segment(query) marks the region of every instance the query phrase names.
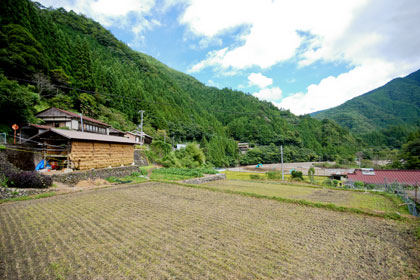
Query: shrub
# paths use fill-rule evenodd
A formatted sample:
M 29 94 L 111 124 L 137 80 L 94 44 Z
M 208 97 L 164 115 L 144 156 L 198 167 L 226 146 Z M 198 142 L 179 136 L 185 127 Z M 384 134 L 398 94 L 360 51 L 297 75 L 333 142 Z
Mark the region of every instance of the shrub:
M 364 183 L 359 181 L 355 181 L 357 182 L 354 182 L 354 187 L 357 188 L 363 188 L 364 187 Z
M 17 188 L 47 188 L 52 185 L 52 181 L 51 177 L 39 174 L 33 171 L 24 171 L 22 172 L 18 172 L 11 175 L 8 179 L 10 183 L 9 186 Z
M 371 190 L 375 189 L 376 187 L 376 185 L 374 184 L 365 184 L 365 188 Z
M 7 178 L 4 174 L 0 174 L 0 187 L 7 187 L 7 183 L 8 179 Z
M 298 179 L 303 180 L 303 173 L 301 171 L 297 171 L 293 170 L 291 173 L 292 180 L 293 179 Z
M 281 173 L 282 172 L 276 171 L 268 171 L 270 172 L 266 172 L 268 179 L 280 179 L 282 178 Z
M 3 185 L 6 181 L 9 187 L 22 188 L 47 188 L 52 185 L 52 179 L 49 177 L 38 173 L 34 171 L 22 171 L 9 162 L 5 159 L 4 155 L 0 155 L 0 177 Z
M 257 174 L 251 174 L 250 177 L 250 179 L 254 179 L 257 180 L 261 179 L 261 176 Z
M 315 170 L 314 167 L 310 167 L 308 170 L 308 176 L 311 182 L 313 183 L 314 181 Z

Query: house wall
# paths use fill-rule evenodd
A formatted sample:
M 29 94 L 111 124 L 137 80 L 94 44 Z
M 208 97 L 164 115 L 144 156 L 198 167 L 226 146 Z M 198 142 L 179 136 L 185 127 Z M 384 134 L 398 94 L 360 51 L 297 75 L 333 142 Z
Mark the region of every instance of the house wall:
M 71 159 L 75 168 L 81 170 L 104 168 L 111 166 L 112 167 L 131 165 L 134 161 L 134 145 L 130 144 L 107 143 L 101 142 L 73 141 L 71 151 Z

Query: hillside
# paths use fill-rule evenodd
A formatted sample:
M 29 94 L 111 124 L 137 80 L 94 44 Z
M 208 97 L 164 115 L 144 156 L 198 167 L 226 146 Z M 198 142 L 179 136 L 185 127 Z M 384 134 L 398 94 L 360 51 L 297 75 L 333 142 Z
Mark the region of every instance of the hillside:
M 355 134 L 362 135 L 367 142 L 374 145 L 386 145 L 400 147 L 400 142 L 396 138 L 405 137 L 420 124 L 420 70 L 419 70 L 403 78 L 398 78 L 394 79 L 385 85 L 348 101 L 341 105 L 334 108 L 310 114 L 317 119 L 331 119 L 343 126 L 348 128 Z
M 287 111 L 280 110 L 270 103 L 261 101 L 251 95 L 238 91 L 208 87 L 190 76 L 170 68 L 152 57 L 132 50 L 125 44 L 118 40 L 98 23 L 81 15 L 61 9 L 49 9 L 27 0 L 5 0 L 0 11 L 1 78 L 0 87 L 4 98 L 0 100 L 2 123 L 7 126 L 15 122 L 37 121 L 32 117 L 36 112 L 49 106 L 54 106 L 83 113 L 108 123 L 119 129 L 132 129 L 139 121 L 138 110 L 145 110 L 145 131 L 153 135 L 165 133 L 177 141 L 199 141 L 204 137 L 224 152 L 228 150 L 232 139 L 264 145 L 286 145 L 290 160 L 333 159 L 337 157 L 349 157 L 357 150 L 356 141 L 347 130 L 330 121 L 320 121 L 306 116 L 298 117 Z

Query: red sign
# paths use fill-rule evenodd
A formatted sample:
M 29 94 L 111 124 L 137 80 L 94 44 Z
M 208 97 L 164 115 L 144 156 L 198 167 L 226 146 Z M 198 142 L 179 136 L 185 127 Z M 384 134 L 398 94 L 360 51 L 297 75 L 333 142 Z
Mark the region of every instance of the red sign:
M 16 144 L 16 130 L 20 127 L 16 124 L 14 124 L 13 123 L 12 128 L 14 131 L 14 144 Z

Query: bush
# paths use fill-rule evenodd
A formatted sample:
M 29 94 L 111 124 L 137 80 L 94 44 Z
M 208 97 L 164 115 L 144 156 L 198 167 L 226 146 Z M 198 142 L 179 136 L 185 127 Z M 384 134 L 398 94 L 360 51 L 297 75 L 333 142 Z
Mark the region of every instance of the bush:
M 280 179 L 282 178 L 281 173 L 282 172 L 276 171 L 268 171 L 270 172 L 266 172 L 268 179 Z
M 0 177 L 1 185 L 7 184 L 8 187 L 21 188 L 47 188 L 52 185 L 52 179 L 48 176 L 43 175 L 38 173 L 34 171 L 22 171 L 9 162 L 5 159 L 4 155 L 0 155 Z
M 51 177 L 39 174 L 33 171 L 24 171 L 22 172 L 15 173 L 7 179 L 10 181 L 9 187 L 21 188 L 47 188 L 52 185 L 52 181 Z
M 357 182 L 354 182 L 354 187 L 357 188 L 363 188 L 364 187 L 364 183 L 359 181 L 355 181 Z
M 315 170 L 314 167 L 310 167 L 308 170 L 308 176 L 311 182 L 313 183 L 314 181 Z
M 293 179 L 298 179 L 303 180 L 303 173 L 301 171 L 297 171 L 293 170 L 291 173 L 292 180 Z
M 251 174 L 250 177 L 250 179 L 254 179 L 257 180 L 262 179 L 260 175 L 255 174 Z

